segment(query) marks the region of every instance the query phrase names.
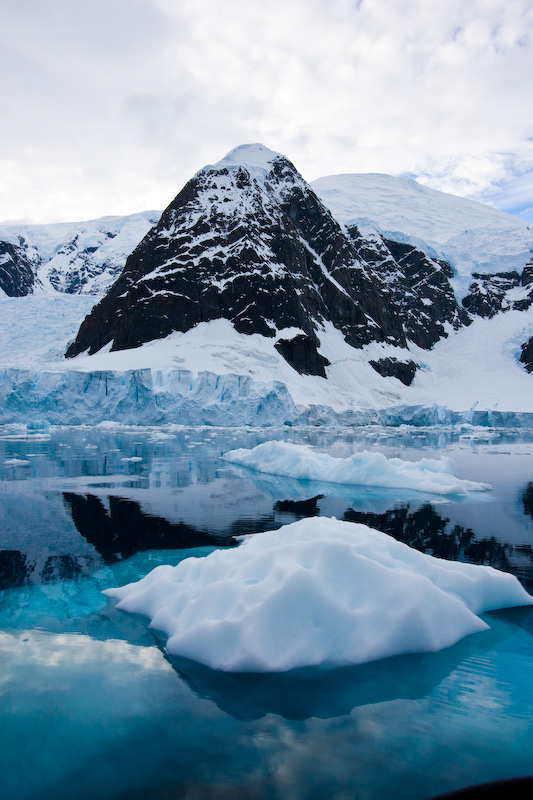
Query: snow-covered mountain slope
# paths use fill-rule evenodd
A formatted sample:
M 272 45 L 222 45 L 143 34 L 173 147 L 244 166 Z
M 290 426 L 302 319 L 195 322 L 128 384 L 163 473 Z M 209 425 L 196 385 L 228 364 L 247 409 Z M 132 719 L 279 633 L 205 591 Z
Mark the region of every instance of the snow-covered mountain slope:
M 247 145 L 232 151 L 220 162 L 197 173 L 163 213 L 161 219 L 130 256 L 117 282 L 85 321 L 67 355 L 71 357 L 88 350 L 92 355 L 109 343 L 112 350 L 123 350 L 215 319 L 228 319 L 239 333 L 258 334 L 275 339 L 275 348 L 301 373 L 325 376 L 326 359 L 317 349 L 319 330 L 330 322 L 350 346 L 359 347 L 372 342 L 387 342 L 404 347 L 409 340 L 427 349 L 445 334 L 445 323 L 457 327 L 470 321 L 468 314 L 458 306 L 450 286 L 451 270 L 446 264 L 431 260 L 415 248 L 386 242 L 376 235 L 368 239 L 343 230 L 287 158 L 260 145 Z
M 132 349 L 110 352 L 108 347 L 94 355 L 65 359 L 61 356 L 94 299 L 88 296 L 58 295 L 0 299 L 0 423 L 46 419 L 54 423 L 96 423 L 111 420 L 132 424 L 157 424 L 168 422 L 195 425 L 367 424 L 426 424 L 459 423 L 533 426 L 532 377 L 519 362 L 521 343 L 533 336 L 533 312 L 508 311 L 491 318 L 478 318 L 469 327 L 453 331 L 428 351 L 410 344 L 409 350 L 385 343 L 374 343 L 354 349 L 329 322 L 320 333 L 320 351 L 330 361 L 326 377 L 298 374 L 276 350 L 274 338 L 238 333 L 228 320 L 213 320 Z M 393 377 L 382 377 L 369 363 L 387 358 L 414 359 L 420 366 L 410 387 Z
M 409 242 L 429 255 L 449 261 L 456 272 L 454 287 L 460 299 L 467 294 L 473 273 L 522 272 L 533 251 L 533 230 L 522 220 L 481 203 L 431 189 L 410 178 L 371 173 L 337 175 L 320 178 L 312 182 L 312 188 L 340 222 L 347 226 L 357 225 L 362 231 L 376 230 L 386 238 L 399 242 Z
M 476 424 L 533 425 L 533 303 L 533 262 L 527 247 L 515 264 L 488 264 L 492 272 L 468 272 L 486 256 L 470 238 L 469 265 L 463 262 L 466 293 L 460 304 L 453 293 L 454 273 L 446 262 L 427 255 L 408 241 L 410 216 L 428 237 L 433 214 L 437 237 L 444 241 L 460 217 L 455 197 L 429 207 L 425 218 L 421 203 L 410 208 L 407 195 L 396 192 L 396 221 L 405 218 L 404 233 L 383 228 L 387 237 L 368 225 L 352 225 L 348 216 L 337 221 L 287 159 L 257 144 L 232 150 L 221 162 L 198 171 L 126 260 L 126 266 L 106 296 L 93 308 L 96 297 L 41 290 L 53 286 L 50 267 L 41 267 L 40 290 L 25 297 L 0 297 L 0 423 L 44 419 L 58 423 L 118 421 L 134 424 L 163 423 L 235 425 L 406 423 L 421 424 L 468 422 Z M 64 255 L 47 225 L 34 245 L 49 260 Z M 101 249 L 119 239 L 87 224 L 87 240 L 76 238 L 74 260 L 91 248 L 90 235 L 103 236 Z M 502 214 L 494 229 L 495 242 L 505 239 L 502 220 L 514 219 Z M 491 209 L 476 210 L 485 238 Z M 31 248 L 27 246 L 29 272 L 20 261 L 21 276 L 31 281 Z M 88 277 L 83 291 L 100 284 Z M 506 241 L 511 242 L 517 229 L 510 227 Z
M 70 293 L 104 294 L 123 268 L 126 258 L 148 231 L 159 220 L 160 212 L 148 211 L 122 217 L 107 217 L 85 222 L 32 225 L 0 225 L 0 290 L 9 296 L 24 296 L 34 291 L 54 291 Z

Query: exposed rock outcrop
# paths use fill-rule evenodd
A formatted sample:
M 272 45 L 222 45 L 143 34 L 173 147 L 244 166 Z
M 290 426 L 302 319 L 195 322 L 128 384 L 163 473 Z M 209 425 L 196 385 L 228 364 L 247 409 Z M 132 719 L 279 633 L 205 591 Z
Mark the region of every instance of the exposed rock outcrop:
M 23 247 L 4 241 L 0 241 L 0 288 L 8 297 L 19 297 L 28 295 L 32 292 L 35 280 L 35 276 L 32 263 L 27 257 Z
M 385 358 L 378 360 L 370 360 L 369 363 L 379 374 L 385 377 L 395 377 L 401 381 L 404 385 L 409 386 L 413 381 L 418 365 L 412 360 L 405 362 L 400 361 L 394 358 Z
M 405 347 L 410 340 L 428 349 L 445 333 L 444 322 L 456 326 L 469 323 L 468 314 L 456 304 L 450 284 L 451 270 L 446 264 L 433 261 L 413 247 L 389 242 L 364 240 L 356 230 L 344 230 L 286 158 L 259 145 L 240 147 L 214 166 L 204 168 L 188 183 L 128 259 L 122 273 L 105 298 L 92 310 L 66 354 L 69 358 L 87 350 L 91 355 L 110 343 L 113 350 L 132 348 L 175 331 L 186 331 L 197 324 L 220 318 L 231 320 L 237 332 L 275 337 L 277 350 L 302 374 L 326 375 L 327 360 L 319 353 L 321 327 L 327 320 L 342 332 L 348 344 L 358 348 L 371 342 L 386 342 Z

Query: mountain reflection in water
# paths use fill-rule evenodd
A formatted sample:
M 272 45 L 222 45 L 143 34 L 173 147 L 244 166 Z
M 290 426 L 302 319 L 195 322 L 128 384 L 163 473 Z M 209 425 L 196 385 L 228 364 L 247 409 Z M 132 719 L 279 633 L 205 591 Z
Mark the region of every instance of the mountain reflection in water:
M 337 518 L 363 524 L 386 533 L 416 549 L 440 558 L 487 565 L 516 574 L 528 589 L 533 588 L 533 546 L 526 542 L 514 543 L 477 533 L 471 528 L 452 521 L 440 509 L 450 509 L 450 504 L 435 506 L 429 502 L 398 503 L 380 513 L 355 509 L 339 496 L 318 494 L 304 499 L 280 499 L 270 503 L 271 512 L 265 511 L 255 518 L 239 517 L 228 520 L 226 513 L 223 527 L 218 524 L 217 518 L 201 519 L 197 525 L 147 512 L 140 501 L 111 494 L 104 496 L 70 491 L 62 493 L 63 504 L 76 530 L 90 547 L 93 552 L 80 555 L 73 553 L 43 554 L 40 539 L 35 550 L 0 550 L 0 589 L 31 583 L 47 583 L 72 579 L 95 572 L 104 564 L 112 564 L 148 550 L 183 550 L 200 547 L 232 547 L 238 545 L 238 536 L 271 530 L 296 520 L 328 513 L 333 503 Z M 531 513 L 530 501 L 533 491 L 533 483 L 522 494 L 525 515 Z

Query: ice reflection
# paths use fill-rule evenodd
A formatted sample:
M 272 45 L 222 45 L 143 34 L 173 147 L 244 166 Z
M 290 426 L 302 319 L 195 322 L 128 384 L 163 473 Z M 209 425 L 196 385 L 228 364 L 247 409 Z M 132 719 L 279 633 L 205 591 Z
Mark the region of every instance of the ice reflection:
M 5 798 L 16 800 L 113 799 L 187 797 L 192 785 L 198 798 L 308 799 L 353 796 L 353 786 L 364 800 L 379 800 L 388 796 L 416 800 L 472 783 L 528 773 L 533 745 L 529 721 L 533 712 L 533 695 L 528 667 L 533 610 L 514 610 L 491 615 L 492 630 L 464 641 L 442 653 L 391 659 L 361 668 L 283 676 L 216 676 L 189 665 L 185 681 L 157 649 L 115 640 L 99 641 L 80 635 L 48 635 L 35 631 L 0 635 L 0 646 L 5 657 L 0 692 L 3 713 L 0 734 L 0 771 Z M 31 769 L 20 771 L 23 763 L 31 763 Z
M 149 671 L 169 671 L 169 666 L 156 647 L 136 646 L 122 640 L 97 640 L 87 635 L 79 634 L 55 634 L 29 630 L 14 633 L 0 632 L 0 646 L 3 660 L 0 678 L 0 687 L 12 687 L 20 682 L 29 691 L 43 688 L 43 676 L 35 670 L 50 667 L 50 674 L 47 680 L 49 689 L 50 683 L 59 680 L 64 683 L 65 675 L 60 676 L 57 667 L 72 673 L 97 665 L 100 673 L 104 673 L 106 679 L 115 681 L 131 680 L 130 672 Z
M 124 641 L 99 641 L 80 635 L 50 635 L 26 631 L 18 635 L 1 634 L 0 646 L 3 657 L 0 690 L 2 725 L 0 729 L 0 786 L 5 800 L 102 798 L 130 796 L 140 789 L 146 793 L 158 774 L 163 774 L 171 761 L 176 777 L 185 768 L 187 778 L 200 777 L 201 763 L 195 766 L 194 753 L 200 749 L 200 739 L 216 722 L 219 712 L 200 702 L 169 666 L 156 647 L 136 647 Z M 210 743 L 217 747 L 217 734 L 210 736 Z M 224 730 L 231 738 L 231 723 Z M 181 745 L 175 749 L 176 733 Z
M 112 638 L 128 640 L 133 643 L 151 646 L 155 640 L 144 624 L 115 610 L 101 593 L 106 588 L 136 581 L 161 563 L 175 565 L 186 557 L 202 557 L 213 551 L 213 547 L 179 550 L 145 551 L 125 560 L 117 560 L 112 564 L 89 574 L 81 574 L 72 579 L 65 579 L 42 583 L 27 580 L 21 585 L 13 585 L 0 593 L 0 626 L 12 631 L 34 627 L 47 632 L 74 632 L 88 634 L 94 639 L 104 640 Z
M 383 513 L 396 504 L 409 501 L 427 502 L 427 496 L 415 490 L 357 486 L 318 481 L 304 480 L 258 472 L 233 463 L 229 469 L 253 484 L 261 494 L 268 497 L 275 503 L 285 501 L 300 502 L 316 496 L 337 498 L 343 501 L 345 506 L 363 510 L 367 512 Z M 433 496 L 433 501 L 442 504 L 451 501 L 440 496 Z M 479 494 L 480 502 L 491 502 L 490 495 Z M 457 502 L 469 502 L 473 498 L 466 496 L 453 499 Z
M 169 662 L 199 696 L 211 699 L 224 711 L 239 719 L 258 719 L 269 714 L 275 714 L 290 720 L 303 720 L 313 717 L 326 719 L 348 715 L 355 707 L 401 699 L 421 699 L 433 691 L 456 667 L 464 652 L 459 645 L 434 654 L 419 654 L 396 657 L 352 667 L 324 670 L 316 668 L 275 674 L 241 674 L 217 672 L 197 663 L 167 655 Z
M 522 501 L 524 509 L 524 513 L 532 517 L 533 519 L 533 482 L 530 481 L 527 485 L 522 494 Z

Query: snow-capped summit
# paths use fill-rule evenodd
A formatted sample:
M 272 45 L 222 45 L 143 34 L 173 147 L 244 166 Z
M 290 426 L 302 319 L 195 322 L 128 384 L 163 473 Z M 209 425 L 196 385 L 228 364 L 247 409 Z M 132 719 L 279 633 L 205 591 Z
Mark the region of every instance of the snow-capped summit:
M 227 171 L 231 174 L 235 174 L 240 171 L 244 171 L 273 197 L 282 202 L 285 194 L 290 193 L 297 186 L 305 193 L 309 192 L 309 186 L 289 159 L 281 153 L 272 150 L 260 143 L 241 145 L 231 150 L 219 161 L 212 165 L 208 165 L 198 172 L 196 177 L 205 172 L 216 172 Z
M 252 176 L 261 181 L 263 181 L 272 168 L 273 163 L 276 159 L 285 158 L 281 154 L 271 150 L 260 143 L 240 145 L 229 152 L 219 161 L 212 165 L 205 166 L 204 170 L 221 169 L 236 169 L 240 167 L 246 168 Z

